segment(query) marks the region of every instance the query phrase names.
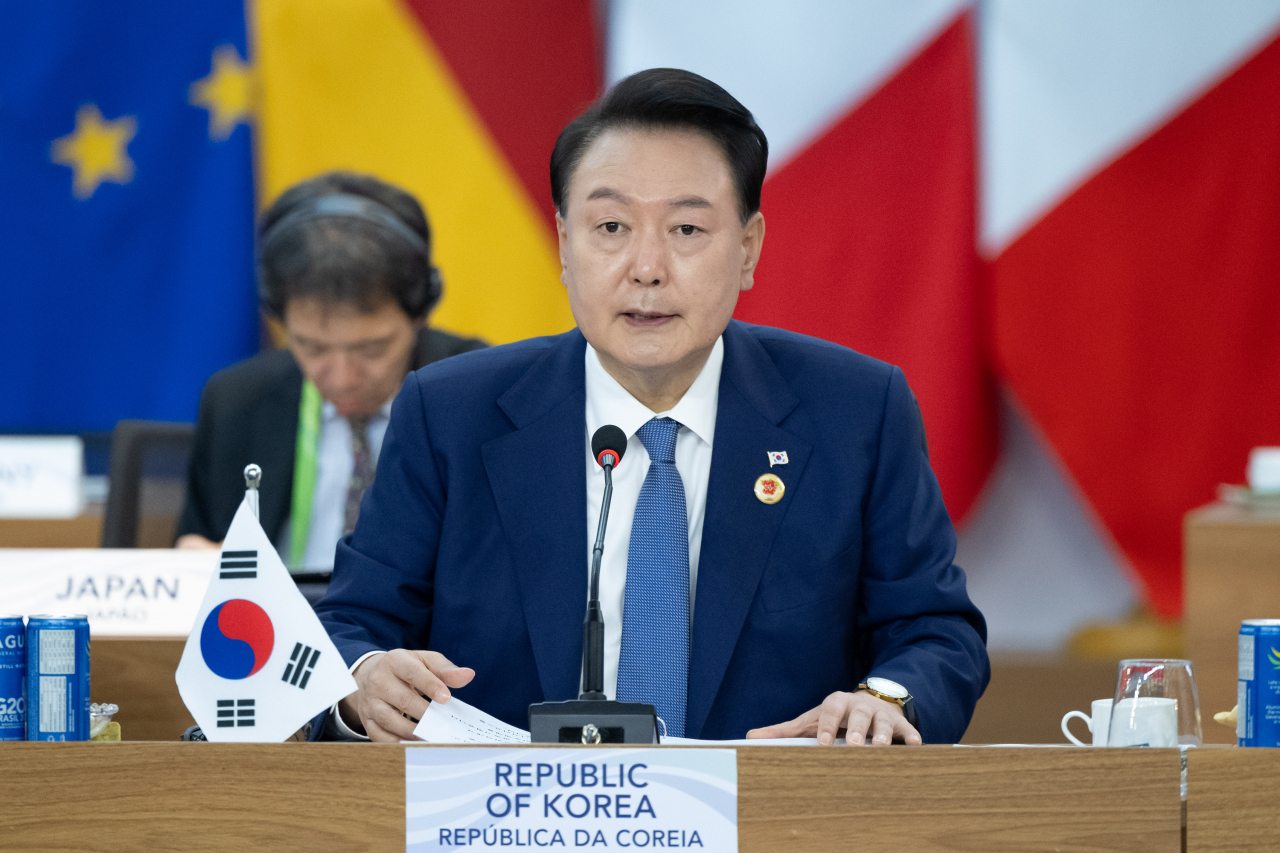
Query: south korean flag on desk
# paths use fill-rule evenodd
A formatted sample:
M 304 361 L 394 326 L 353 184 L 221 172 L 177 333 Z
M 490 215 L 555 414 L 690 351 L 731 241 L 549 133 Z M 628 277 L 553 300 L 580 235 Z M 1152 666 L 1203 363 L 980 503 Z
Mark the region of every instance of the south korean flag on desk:
M 251 491 L 240 505 L 224 542 L 217 572 L 212 578 L 177 669 L 176 682 L 184 702 L 210 742 L 283 742 L 318 713 L 356 690 L 357 685 L 313 610 L 296 586 L 261 527 L 251 504 L 257 495 Z

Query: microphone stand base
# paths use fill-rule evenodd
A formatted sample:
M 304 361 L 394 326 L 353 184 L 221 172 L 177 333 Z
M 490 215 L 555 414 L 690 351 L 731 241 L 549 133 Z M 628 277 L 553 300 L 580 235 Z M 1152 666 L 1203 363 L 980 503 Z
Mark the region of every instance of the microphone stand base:
M 658 744 L 659 740 L 656 711 L 653 705 L 642 703 L 628 703 L 599 699 L 536 703 L 529 706 L 529 727 L 532 743 Z

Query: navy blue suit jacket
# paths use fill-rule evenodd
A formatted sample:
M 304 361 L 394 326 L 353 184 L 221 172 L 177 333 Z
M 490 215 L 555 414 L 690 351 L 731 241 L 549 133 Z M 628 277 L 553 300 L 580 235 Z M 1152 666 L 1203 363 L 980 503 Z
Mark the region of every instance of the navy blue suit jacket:
M 961 737 L 989 677 L 984 620 L 966 595 L 964 573 L 953 564 L 955 535 L 927 460 L 912 396 L 901 370 L 836 345 L 785 331 L 732 322 L 724 334 L 724 358 L 693 619 L 686 733 L 693 738 L 742 738 L 750 728 L 787 721 L 874 673 L 900 682 L 914 694 L 925 742 L 954 742 Z M 330 591 L 316 609 L 348 664 L 370 650 L 430 649 L 476 671 L 475 680 L 454 695 L 515 726 L 526 727 L 529 703 L 576 698 L 580 684 L 583 616 L 588 582 L 584 337 L 576 331 L 452 357 L 411 373 L 395 402 L 373 485 L 365 496 L 356 533 L 339 543 Z M 772 469 L 786 483 L 783 500 L 771 506 L 756 499 L 752 486 L 775 450 L 787 450 L 790 464 Z

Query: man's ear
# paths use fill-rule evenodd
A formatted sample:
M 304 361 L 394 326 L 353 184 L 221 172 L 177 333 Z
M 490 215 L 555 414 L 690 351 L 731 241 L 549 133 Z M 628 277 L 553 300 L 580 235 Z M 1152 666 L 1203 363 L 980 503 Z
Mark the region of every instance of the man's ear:
M 557 210 L 554 216 L 558 240 L 558 246 L 559 258 L 561 265 L 561 281 L 564 283 L 565 272 L 567 268 L 568 238 L 567 225 L 560 212 Z
M 741 271 L 740 292 L 750 291 L 754 284 L 754 272 L 759 260 L 765 234 L 765 221 L 762 213 L 758 211 L 749 218 L 743 229 L 742 236 L 743 262 Z

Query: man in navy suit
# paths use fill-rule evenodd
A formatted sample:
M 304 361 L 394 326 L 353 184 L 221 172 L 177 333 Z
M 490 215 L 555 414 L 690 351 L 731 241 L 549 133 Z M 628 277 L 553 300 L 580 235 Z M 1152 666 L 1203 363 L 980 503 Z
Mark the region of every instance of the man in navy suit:
M 602 424 L 617 424 L 629 440 L 617 471 L 599 590 L 606 624 L 605 693 L 615 699 L 654 703 L 669 733 L 704 738 L 815 736 L 828 745 L 844 730 L 850 743 L 953 742 L 961 737 L 989 677 L 984 621 L 966 594 L 964 573 L 953 564 L 955 535 L 927 458 L 912 393 L 899 369 L 827 342 L 730 320 L 739 293 L 750 288 L 766 230 L 759 208 L 768 144 L 749 112 L 718 85 L 688 72 L 657 68 L 629 77 L 563 131 L 552 155 L 551 172 L 564 281 L 577 326 L 574 331 L 446 359 L 410 375 L 394 405 L 374 485 L 366 496 L 354 534 L 340 542 L 329 596 L 316 608 L 360 686 L 327 721 L 328 731 L 380 740 L 407 738 L 429 703 L 456 696 L 513 725 L 526 726 L 529 703 L 576 698 L 580 689 L 583 615 L 595 522 L 603 494 L 603 473 L 592 458 L 589 437 Z

